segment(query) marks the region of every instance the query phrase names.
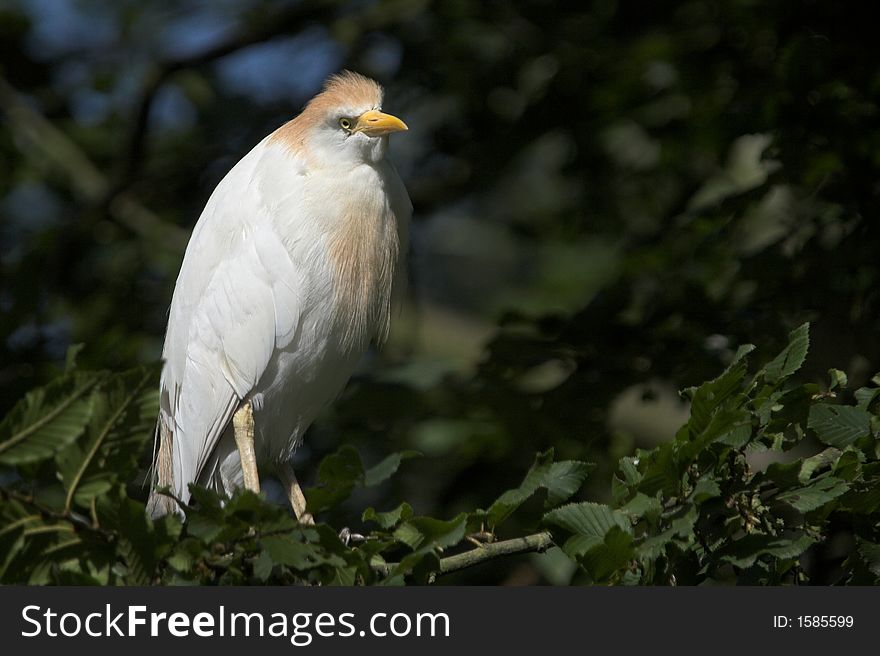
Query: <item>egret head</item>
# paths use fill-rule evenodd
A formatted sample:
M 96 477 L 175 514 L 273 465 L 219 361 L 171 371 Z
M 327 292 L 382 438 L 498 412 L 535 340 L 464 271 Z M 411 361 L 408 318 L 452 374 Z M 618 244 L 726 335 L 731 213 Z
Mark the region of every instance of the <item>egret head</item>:
M 397 117 L 382 112 L 383 89 L 377 82 L 356 73 L 345 71 L 328 79 L 322 92 L 315 97 L 292 123 L 296 124 L 298 144 L 307 151 L 310 159 L 323 166 L 352 166 L 363 163 L 375 163 L 382 159 L 387 151 L 388 135 L 395 132 L 408 130 L 406 124 Z

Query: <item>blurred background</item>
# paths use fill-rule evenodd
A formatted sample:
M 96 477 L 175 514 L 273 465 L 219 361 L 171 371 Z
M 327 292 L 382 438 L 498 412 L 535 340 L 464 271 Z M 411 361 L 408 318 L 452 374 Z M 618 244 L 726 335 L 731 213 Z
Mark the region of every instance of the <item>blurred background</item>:
M 813 343 L 804 376 L 822 381 L 829 366 L 846 370 L 854 388 L 880 369 L 880 226 L 876 217 L 880 195 L 880 69 L 868 6 L 788 1 L 591 2 L 423 0 L 281 1 L 259 0 L 0 0 L 0 413 L 58 371 L 69 345 L 84 342 L 80 366 L 118 369 L 158 359 L 173 286 L 190 231 L 211 191 L 233 164 L 264 136 L 295 115 L 331 73 L 350 67 L 386 85 L 385 109 L 406 120 L 411 130 L 392 139 L 392 154 L 415 206 L 409 289 L 386 348 L 370 353 L 344 394 L 313 428 L 296 464 L 306 486 L 314 481 L 316 462 L 343 443 L 354 444 L 368 466 L 400 448 L 420 450 L 387 485 L 362 492 L 333 521 L 355 527 L 364 506 L 387 510 L 407 499 L 418 512 L 442 517 L 488 505 L 501 491 L 518 483 L 539 450 L 597 463 L 586 497 L 603 501 L 618 457 L 671 438 L 688 413 L 676 390 L 717 375 L 740 343 L 756 343 L 758 360 L 773 356 L 793 326 L 812 320 Z M 566 583 L 574 566 L 552 551 L 468 571 L 451 583 Z M 512 522 L 503 538 L 531 528 Z

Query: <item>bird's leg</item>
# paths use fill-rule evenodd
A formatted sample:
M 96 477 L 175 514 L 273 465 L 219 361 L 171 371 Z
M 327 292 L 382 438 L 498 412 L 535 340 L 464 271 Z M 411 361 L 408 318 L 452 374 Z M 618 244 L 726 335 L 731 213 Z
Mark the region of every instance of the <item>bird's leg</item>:
M 289 462 L 285 462 L 278 465 L 278 473 L 292 508 L 297 519 L 302 525 L 314 525 L 314 520 L 311 514 L 306 511 L 306 500 L 299 484 L 292 466 Z
M 234 438 L 239 452 L 244 484 L 245 488 L 259 494 L 260 490 L 260 485 L 257 467 L 254 443 L 254 427 L 253 410 L 251 404 L 248 400 L 238 408 L 233 417 Z
M 306 511 L 306 501 L 292 466 L 288 461 L 278 465 L 278 473 L 292 508 L 297 519 L 302 525 L 314 525 L 314 520 L 311 514 Z M 364 542 L 366 537 L 352 531 L 346 527 L 339 532 L 339 539 L 347 546 L 352 543 Z

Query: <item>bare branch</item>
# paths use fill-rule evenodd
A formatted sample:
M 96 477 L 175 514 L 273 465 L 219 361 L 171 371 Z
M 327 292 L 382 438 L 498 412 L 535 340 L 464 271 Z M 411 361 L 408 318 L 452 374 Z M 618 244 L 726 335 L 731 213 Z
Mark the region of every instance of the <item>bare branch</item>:
M 440 559 L 440 568 L 438 575 L 446 574 L 468 568 L 498 558 L 513 555 L 532 552 L 544 552 L 553 545 L 552 537 L 549 532 L 543 532 L 521 537 L 488 544 L 461 553 Z M 399 563 L 386 563 L 375 568 L 377 572 L 383 575 L 388 575 Z

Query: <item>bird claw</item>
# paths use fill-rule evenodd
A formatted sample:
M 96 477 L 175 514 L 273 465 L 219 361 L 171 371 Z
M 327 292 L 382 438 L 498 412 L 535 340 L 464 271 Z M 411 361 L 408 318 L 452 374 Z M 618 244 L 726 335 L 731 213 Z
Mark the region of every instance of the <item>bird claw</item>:
M 349 546 L 352 544 L 358 544 L 366 541 L 367 538 L 363 535 L 358 533 L 353 532 L 347 527 L 345 527 L 339 531 L 339 538 L 343 543 L 344 545 Z

